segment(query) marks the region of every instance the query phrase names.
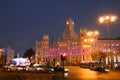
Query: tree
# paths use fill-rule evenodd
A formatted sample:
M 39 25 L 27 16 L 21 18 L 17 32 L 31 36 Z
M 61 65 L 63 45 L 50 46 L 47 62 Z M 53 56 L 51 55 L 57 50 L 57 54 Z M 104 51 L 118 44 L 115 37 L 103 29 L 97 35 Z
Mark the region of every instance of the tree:
M 24 54 L 24 57 L 27 58 L 28 56 L 29 60 L 34 54 L 34 52 L 32 48 L 28 49 Z
M 107 55 L 106 54 L 106 53 L 100 51 L 96 51 L 92 53 L 91 56 L 94 61 L 103 62 L 104 62 Z

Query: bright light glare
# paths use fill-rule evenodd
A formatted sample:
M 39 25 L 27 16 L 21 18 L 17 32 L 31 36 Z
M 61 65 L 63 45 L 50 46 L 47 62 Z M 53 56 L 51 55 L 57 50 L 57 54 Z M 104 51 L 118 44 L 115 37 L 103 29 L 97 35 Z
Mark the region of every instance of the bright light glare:
M 94 39 L 90 39 L 90 42 L 94 42 L 95 40 Z
M 103 23 L 104 22 L 104 18 L 102 17 L 100 17 L 99 20 L 100 23 Z
M 84 39 L 84 42 L 87 42 L 87 39 Z
M 3 51 L 1 48 L 0 51 Z
M 110 16 L 106 16 L 106 19 L 109 20 L 110 18 Z
M 99 32 L 97 31 L 94 32 L 96 33 L 94 34 L 99 35 Z
M 116 16 L 112 16 L 111 18 L 111 22 L 115 21 L 117 17 Z
M 117 18 L 117 16 L 110 15 L 106 15 L 106 16 L 99 17 L 99 22 L 102 23 L 106 23 L 115 21 Z
M 87 32 L 87 35 L 90 36 L 94 33 L 92 32 Z
M 64 56 L 66 56 L 66 53 L 61 54 Z
M 68 20 L 66 23 L 67 24 L 69 24 Z

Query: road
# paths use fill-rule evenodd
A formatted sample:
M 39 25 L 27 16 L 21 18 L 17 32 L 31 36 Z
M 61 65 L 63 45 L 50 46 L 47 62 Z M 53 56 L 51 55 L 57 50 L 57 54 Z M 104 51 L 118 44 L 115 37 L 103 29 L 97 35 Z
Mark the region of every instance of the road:
M 102 73 L 95 71 L 91 71 L 93 70 L 78 67 L 74 66 L 66 66 L 68 67 L 65 67 L 69 69 L 69 73 L 64 74 L 64 76 L 68 78 L 68 80 L 120 80 L 120 71 L 111 71 L 107 73 Z
M 75 66 L 68 66 L 64 67 L 69 69 L 69 72 L 68 73 L 64 73 L 64 75 L 65 78 L 60 77 L 63 76 L 63 75 L 56 75 L 59 77 L 54 77 L 56 78 L 51 80 L 120 80 L 120 71 L 111 71 L 107 73 L 102 73 L 95 71 L 93 71 L 89 69 L 82 68 Z M 0 80 L 18 80 L 18 75 L 19 73 L 16 74 L 15 72 L 0 72 Z

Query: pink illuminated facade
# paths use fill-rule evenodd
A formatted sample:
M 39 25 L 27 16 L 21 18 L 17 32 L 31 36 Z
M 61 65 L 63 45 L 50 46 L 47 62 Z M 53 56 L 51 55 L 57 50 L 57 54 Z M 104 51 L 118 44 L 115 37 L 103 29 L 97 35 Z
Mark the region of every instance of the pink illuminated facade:
M 113 56 L 115 62 L 120 62 L 119 59 L 120 59 L 119 54 L 120 56 L 120 39 L 117 39 L 111 40 L 111 46 L 110 50 L 107 48 L 108 44 L 108 40 L 100 39 L 98 39 L 99 34 L 98 31 L 94 30 L 96 31 L 92 31 L 85 29 L 80 29 L 80 35 L 78 38 L 78 34 L 75 32 L 74 27 L 74 22 L 72 18 L 68 18 L 66 21 L 65 28 L 65 30 L 62 35 L 62 38 L 55 42 L 53 42 L 52 46 L 49 46 L 49 35 L 43 35 L 43 37 L 42 41 L 36 41 L 36 61 L 37 63 L 48 62 L 52 64 L 57 63 L 57 62 L 61 63 L 61 59 L 60 56 L 65 53 L 67 58 L 67 61 L 66 59 L 65 63 L 70 65 L 73 64 L 81 63 L 86 62 L 92 62 L 93 60 L 91 56 L 91 53 L 98 50 L 106 53 L 109 51 L 112 51 L 110 52 L 116 56 Z M 106 58 L 106 64 L 107 62 L 107 56 Z
M 120 62 L 120 39 L 112 39 L 111 38 L 110 43 L 109 45 L 108 39 L 99 39 L 98 47 L 100 51 L 101 51 L 107 54 L 108 53 L 111 55 L 107 55 L 106 59 L 106 63 L 107 65 L 109 61 L 110 61 L 111 63 L 112 59 L 114 63 L 116 63 Z M 108 62 L 108 56 L 109 58 L 110 59 Z

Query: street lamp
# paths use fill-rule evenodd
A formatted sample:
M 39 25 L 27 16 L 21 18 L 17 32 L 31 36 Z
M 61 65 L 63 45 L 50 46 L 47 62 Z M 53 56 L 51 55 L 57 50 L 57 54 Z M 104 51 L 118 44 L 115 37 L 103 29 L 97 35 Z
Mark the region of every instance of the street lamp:
M 110 42 L 110 32 L 109 23 L 116 21 L 117 17 L 118 16 L 110 15 L 105 15 L 107 16 L 103 16 L 99 17 L 99 22 L 101 23 L 105 23 L 107 27 L 108 39 L 109 48 L 107 49 L 109 49 L 108 58 L 108 63 L 110 63 L 109 56 L 111 57 L 111 66 L 113 66 L 112 61 L 112 56 L 110 56 L 111 49 Z

